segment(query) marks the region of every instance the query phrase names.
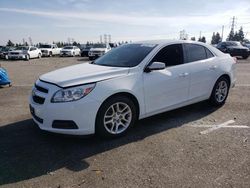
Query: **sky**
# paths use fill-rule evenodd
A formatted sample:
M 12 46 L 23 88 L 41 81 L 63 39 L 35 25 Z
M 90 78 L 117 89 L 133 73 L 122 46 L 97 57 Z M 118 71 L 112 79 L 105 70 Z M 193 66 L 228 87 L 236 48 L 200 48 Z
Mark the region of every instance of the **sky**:
M 199 38 L 200 34 L 206 37 L 209 44 L 213 32 L 221 32 L 223 24 L 224 26 L 224 40 L 230 31 L 231 17 L 236 16 L 236 30 L 242 26 L 247 38 L 250 38 L 250 0 L 173 0 L 75 0 L 0 0 L 0 16 L 1 20 L 0 31 L 0 44 L 6 44 L 9 39 L 15 43 L 22 43 L 23 39 L 28 42 L 30 37 L 35 44 L 39 42 L 46 43 L 61 41 L 67 42 L 69 37 L 78 42 L 83 43 L 90 41 L 96 42 L 100 41 L 100 35 L 107 34 L 111 34 L 113 42 L 124 41 L 133 41 L 163 39 L 179 39 L 181 29 L 185 30 L 189 37 L 194 37 Z

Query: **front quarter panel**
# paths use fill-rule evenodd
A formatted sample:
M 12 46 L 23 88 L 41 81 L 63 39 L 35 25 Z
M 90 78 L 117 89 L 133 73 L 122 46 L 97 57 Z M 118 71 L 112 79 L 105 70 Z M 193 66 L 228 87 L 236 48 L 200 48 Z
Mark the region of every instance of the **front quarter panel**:
M 140 113 L 139 117 L 143 114 L 145 113 L 144 100 L 143 89 L 143 85 L 141 77 L 141 74 L 138 74 L 137 71 L 133 71 L 129 73 L 129 74 L 115 78 L 110 79 L 98 82 L 96 85 L 95 89 L 91 92 L 91 97 L 98 101 L 99 101 L 101 105 L 106 99 L 113 95 L 120 93 L 128 93 L 133 95 L 137 100 L 139 104 Z

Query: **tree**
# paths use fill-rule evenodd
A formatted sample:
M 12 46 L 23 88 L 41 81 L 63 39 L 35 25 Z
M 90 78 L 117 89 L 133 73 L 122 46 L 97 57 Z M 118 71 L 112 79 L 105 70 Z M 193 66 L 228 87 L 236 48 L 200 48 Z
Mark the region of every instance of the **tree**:
M 191 37 L 192 42 L 193 41 L 196 41 L 196 38 L 195 37 Z
M 204 35 L 203 37 L 199 38 L 198 41 L 201 42 L 206 43 L 206 39 Z
M 227 38 L 227 41 L 231 41 L 234 40 L 235 35 L 233 30 L 232 28 Z
M 245 37 L 244 35 L 243 28 L 242 26 L 241 26 L 238 32 L 237 38 L 238 40 L 237 41 L 243 42 Z
M 15 44 L 10 40 L 9 39 L 6 46 L 15 46 Z
M 222 39 L 219 33 L 217 31 L 216 35 L 214 31 L 212 38 L 211 43 L 212 44 L 217 44 L 222 41 Z

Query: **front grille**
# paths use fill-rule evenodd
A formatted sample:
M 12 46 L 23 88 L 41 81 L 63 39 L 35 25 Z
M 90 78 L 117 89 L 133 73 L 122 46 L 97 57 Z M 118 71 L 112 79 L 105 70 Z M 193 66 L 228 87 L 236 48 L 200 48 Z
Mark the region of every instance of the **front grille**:
M 35 96 L 32 96 L 34 102 L 40 104 L 44 104 L 45 98 L 43 98 L 39 96 L 33 95 Z
M 92 53 L 96 54 L 103 53 L 101 51 L 91 51 Z
M 35 88 L 39 91 L 44 93 L 48 93 L 48 89 L 42 87 L 35 84 Z
M 10 52 L 11 55 L 19 55 L 19 53 L 17 52 Z

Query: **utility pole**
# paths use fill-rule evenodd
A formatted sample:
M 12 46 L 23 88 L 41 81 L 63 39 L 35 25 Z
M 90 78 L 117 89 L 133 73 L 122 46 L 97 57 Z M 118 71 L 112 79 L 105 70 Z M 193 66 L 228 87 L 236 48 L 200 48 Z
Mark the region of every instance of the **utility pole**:
M 102 39 L 102 35 L 100 35 L 100 43 L 103 43 Z
M 104 34 L 104 43 L 107 44 L 107 34 Z
M 222 27 L 222 31 L 221 42 L 223 41 L 224 29 L 224 24 Z
M 236 25 L 236 17 L 234 16 L 233 15 L 231 27 L 231 31 L 233 31 L 233 33 Z

